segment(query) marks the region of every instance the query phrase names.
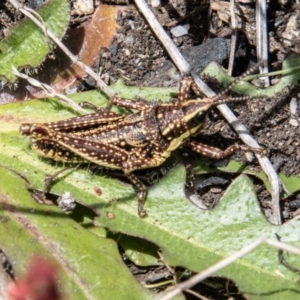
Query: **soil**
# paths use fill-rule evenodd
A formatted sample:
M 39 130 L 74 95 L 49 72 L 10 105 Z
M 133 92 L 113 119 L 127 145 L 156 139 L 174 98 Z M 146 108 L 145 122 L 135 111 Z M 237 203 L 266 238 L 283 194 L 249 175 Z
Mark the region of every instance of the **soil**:
M 149 27 L 133 4 L 128 4 L 120 11 L 117 20 L 120 27 L 110 47 L 101 50 L 98 63 L 101 67 L 101 76 L 109 85 L 123 77 L 128 85 L 143 86 L 178 86 L 181 76 L 175 67 Z M 211 12 L 209 1 L 187 0 L 161 0 L 159 5 L 152 8 L 157 18 L 180 50 L 193 67 L 194 72 L 200 73 L 209 62 L 215 60 L 225 68 L 227 68 L 230 49 L 230 37 L 232 32 L 229 22 L 230 18 L 229 2 L 216 2 Z M 265 146 L 269 151 L 268 156 L 278 171 L 288 176 L 295 175 L 300 176 L 299 123 L 300 119 L 299 110 L 291 112 L 291 102 L 298 97 L 299 90 L 291 86 L 289 91 L 273 99 L 263 99 L 230 105 L 233 111 L 250 131 L 260 145 Z M 270 71 L 280 69 L 283 58 L 291 51 L 299 52 L 297 41 L 298 37 L 291 28 L 295 24 L 299 24 L 300 14 L 299 8 L 294 1 L 287 1 L 284 6 L 274 1 L 269 1 L 268 6 L 269 63 Z M 255 2 L 250 0 L 248 4 L 239 3 L 237 10 L 237 20 L 240 24 L 233 75 L 240 75 L 256 62 L 255 37 Z M 213 110 L 203 132 L 199 139 L 203 142 L 207 141 L 210 145 L 224 148 L 239 141 L 237 135 L 223 119 L 217 110 Z M 24 17 L 15 11 L 6 1 L 0 3 L 0 39 L 5 37 L 10 26 Z M 300 200 L 295 196 L 282 204 L 283 215 L 287 220 L 297 214 Z M 202 196 L 210 200 L 215 204 L 224 190 L 224 184 L 209 184 Z M 262 207 L 266 209 L 266 215 L 270 198 L 260 183 L 255 181 L 256 186 Z M 182 26 L 188 33 L 175 37 L 173 31 L 176 26 Z M 245 162 L 253 168 L 259 168 L 257 161 Z M 235 154 L 234 159 L 245 161 L 245 156 L 241 154 Z M 82 22 L 76 23 L 76 17 L 72 18 L 72 27 L 81 26 Z M 27 5 L 32 6 L 37 1 L 23 1 Z M 148 0 L 149 4 L 154 4 L 158 1 Z M 210 83 L 216 89 L 215 83 L 212 79 Z M 200 186 L 197 182 L 194 186 Z

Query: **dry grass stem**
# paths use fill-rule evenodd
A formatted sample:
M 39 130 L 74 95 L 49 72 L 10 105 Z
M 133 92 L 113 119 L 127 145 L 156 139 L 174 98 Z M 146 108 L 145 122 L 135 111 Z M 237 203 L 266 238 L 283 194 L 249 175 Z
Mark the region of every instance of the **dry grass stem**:
M 228 65 L 227 74 L 230 75 L 232 74 L 234 63 L 235 54 L 237 39 L 238 33 L 237 26 L 237 22 L 235 14 L 235 0 L 230 0 L 230 6 L 231 24 L 232 33 L 231 35 L 230 52 Z
M 268 73 L 268 42 L 267 23 L 267 19 L 266 15 L 267 11 L 266 4 L 266 0 L 257 0 L 256 3 L 256 43 L 257 57 L 258 61 L 263 61 L 263 65 L 260 68 L 260 73 Z M 260 79 L 263 80 L 265 84 L 265 86 L 269 86 L 270 85 L 269 81 L 269 77 L 264 77 Z
M 12 67 L 12 72 L 18 77 L 22 78 L 26 80 L 33 86 L 40 88 L 46 92 L 45 97 L 56 97 L 60 99 L 61 101 L 65 103 L 75 111 L 80 112 L 78 113 L 83 114 L 87 113 L 87 111 L 81 107 L 71 99 L 62 94 L 56 92 L 52 87 L 33 78 L 32 78 L 25 74 L 20 72 L 14 67 Z

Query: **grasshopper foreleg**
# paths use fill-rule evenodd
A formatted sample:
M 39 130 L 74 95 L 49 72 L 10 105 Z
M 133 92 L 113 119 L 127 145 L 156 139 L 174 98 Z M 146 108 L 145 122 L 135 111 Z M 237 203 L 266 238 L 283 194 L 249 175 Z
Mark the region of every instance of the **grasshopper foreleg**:
M 247 151 L 264 155 L 266 154 L 266 150 L 263 148 L 255 148 L 236 144 L 231 146 L 224 150 L 206 145 L 207 144 L 200 143 L 193 141 L 187 141 L 186 145 L 191 149 L 196 152 L 204 156 L 215 159 L 222 159 L 227 157 L 231 155 L 237 151 L 242 151 L 247 152 Z
M 147 190 L 145 185 L 133 174 L 124 172 L 124 173 L 130 181 L 134 184 L 138 191 L 138 208 L 137 206 L 138 215 L 141 217 L 145 217 L 146 215 L 146 210 L 143 208 L 145 201 L 147 193 Z
M 145 169 L 148 168 L 157 167 L 161 165 L 166 159 L 167 158 L 158 154 L 160 153 L 155 153 L 157 154 L 153 157 L 145 157 L 142 159 L 137 159 L 133 156 L 129 156 L 129 159 L 123 164 L 123 168 L 122 169 L 124 173 L 128 178 L 136 187 L 138 191 L 138 213 L 140 217 L 142 217 L 146 216 L 146 212 L 143 207 L 147 194 L 147 190 L 145 185 L 132 173 L 131 172 L 135 170 Z

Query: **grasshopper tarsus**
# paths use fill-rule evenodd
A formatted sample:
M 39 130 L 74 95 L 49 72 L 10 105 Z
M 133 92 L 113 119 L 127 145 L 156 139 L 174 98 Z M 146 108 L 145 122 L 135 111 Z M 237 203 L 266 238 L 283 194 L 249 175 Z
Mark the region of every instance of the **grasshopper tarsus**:
M 145 217 L 147 214 L 145 208 L 144 210 L 144 205 L 147 193 L 147 190 L 145 185 L 133 174 L 128 172 L 124 172 L 128 179 L 135 185 L 138 190 L 138 208 L 137 206 L 138 215 L 141 217 Z
M 138 214 L 141 218 L 143 218 L 147 216 L 147 213 L 145 209 L 143 208 L 145 199 L 146 197 L 146 191 L 145 193 L 143 192 L 139 192 L 138 195 L 138 206 L 137 210 Z
M 22 124 L 20 130 L 22 134 L 32 136 L 32 148 L 41 155 L 57 160 L 69 162 L 82 162 L 93 163 L 100 166 L 112 169 L 122 170 L 138 191 L 138 215 L 143 217 L 147 214 L 143 207 L 147 193 L 146 186 L 132 173 L 137 170 L 156 167 L 160 166 L 178 148 L 187 147 L 200 154 L 217 159 L 221 159 L 230 155 L 237 151 L 250 151 L 256 153 L 265 154 L 265 149 L 246 147 L 248 146 L 234 145 L 224 150 L 196 142 L 193 138 L 200 134 L 205 124 L 208 113 L 214 107 L 222 103 L 238 101 L 246 101 L 250 97 L 226 98 L 224 92 L 212 98 L 199 98 L 201 93 L 191 76 L 185 76 L 180 83 L 179 92 L 177 101 L 173 101 L 166 103 L 155 102 L 151 104 L 140 100 L 133 100 L 121 98 L 115 95 L 110 99 L 105 109 L 99 109 L 94 106 L 89 106 L 96 111 L 90 114 L 57 122 L 38 124 Z M 113 104 L 127 109 L 127 114 L 108 112 Z M 188 98 L 192 89 L 198 97 L 194 98 Z

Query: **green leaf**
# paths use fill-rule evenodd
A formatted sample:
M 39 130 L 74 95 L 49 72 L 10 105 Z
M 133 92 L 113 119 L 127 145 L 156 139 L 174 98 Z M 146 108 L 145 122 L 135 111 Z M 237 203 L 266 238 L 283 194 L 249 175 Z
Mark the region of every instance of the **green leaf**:
M 213 211 L 203 211 L 198 209 L 186 199 L 183 188 L 185 177 L 185 171 L 183 167 L 176 167 L 156 185 L 149 189 L 146 206 L 149 216 L 141 220 L 136 214 L 137 199 L 123 188 L 123 198 L 118 195 L 104 203 L 97 197 L 91 193 L 85 194 L 81 191 L 86 203 L 97 209 L 100 214 L 97 221 L 111 230 L 145 238 L 159 245 L 168 264 L 182 266 L 195 271 L 200 271 L 233 253 L 254 240 L 262 237 L 276 239 L 275 233 L 279 234 L 283 241 L 299 246 L 299 237 L 297 229 L 300 217 L 280 227 L 270 225 L 260 211 L 251 182 L 246 176 L 240 176 L 230 187 L 218 206 Z M 251 299 L 260 299 L 260 295 L 270 294 L 263 299 L 296 299 L 299 297 L 288 289 L 295 289 L 297 285 L 298 275 L 289 271 L 278 262 L 277 250 L 268 246 L 262 246 L 242 259 L 217 273 L 235 280 L 242 292 L 251 292 Z M 299 258 L 293 255 L 288 258 L 291 265 L 299 267 Z M 97 183 L 93 179 L 91 183 L 105 188 L 105 184 L 102 184 L 102 178 L 98 178 Z M 108 212 L 113 215 L 113 219 L 107 217 Z M 81 193 L 76 191 L 76 198 Z
M 110 239 L 102 238 L 88 231 L 78 224 L 55 206 L 45 206 L 37 204 L 32 198 L 25 187 L 24 182 L 19 176 L 0 166 L 0 223 L 1 248 L 14 263 L 14 272 L 18 277 L 26 271 L 28 264 L 27 259 L 36 254 L 40 256 L 47 257 L 56 263 L 60 268 L 60 286 L 64 293 L 68 295 L 70 299 L 107 299 L 107 295 L 113 299 L 150 299 L 150 293 L 136 282 L 120 257 L 116 243 Z M 14 160 L 4 156 L 4 163 L 9 164 L 23 173 L 38 172 L 33 163 L 33 168 L 29 170 L 32 166 L 23 164 L 18 165 L 14 164 Z M 24 168 L 20 171 L 19 167 Z
M 148 217 L 142 219 L 137 216 L 137 196 L 132 186 L 104 174 L 90 175 L 85 167 L 70 171 L 53 182 L 51 192 L 59 194 L 69 191 L 80 202 L 97 210 L 99 216 L 95 218 L 94 223 L 107 228 L 111 231 L 138 237 L 154 243 L 163 250 L 163 255 L 167 263 L 171 265 L 182 266 L 195 271 L 200 271 L 237 251 L 254 240 L 262 237 L 276 239 L 275 232 L 281 237 L 282 241 L 300 247 L 298 227 L 300 216 L 281 226 L 272 226 L 261 213 L 251 181 L 247 176 L 242 175 L 232 182 L 221 201 L 213 210 L 203 211 L 193 205 L 186 197 L 184 191 L 186 173 L 184 167 L 178 166 L 173 169 L 156 184 L 150 187 L 145 207 L 148 212 Z M 21 137 L 18 131 L 19 123 L 53 121 L 71 116 L 70 111 L 56 107 L 55 102 L 39 101 L 30 101 L 20 104 L 10 104 L 0 107 L 0 163 L 10 167 L 27 176 L 34 188 L 42 189 L 44 176 L 61 169 L 60 164 L 50 165 L 48 160 L 39 158 L 29 147 L 30 142 L 28 138 Z M 298 275 L 288 270 L 278 262 L 277 250 L 269 246 L 262 246 L 251 253 L 217 273 L 217 275 L 225 276 L 234 280 L 241 291 L 249 295 L 249 299 L 299 299 Z M 70 222 L 95 239 L 86 244 L 84 234 L 76 236 L 77 244 L 96 249 L 101 246 L 94 246 L 98 239 L 97 228 L 84 229 L 68 218 L 57 218 L 63 214 L 53 207 L 39 206 L 31 200 L 18 176 L 12 176 L 9 180 L 11 187 L 7 183 L 0 187 L 4 196 L 9 194 L 14 205 L 23 214 L 32 208 L 44 211 L 39 222 L 46 222 L 45 217 L 49 218 L 51 224 L 58 224 L 60 231 L 50 236 L 49 239 L 60 245 L 60 239 L 64 238 L 61 228 L 65 228 L 64 221 Z M 291 254 L 287 259 L 292 266 L 300 268 L 299 258 Z M 76 94 L 77 101 L 88 100 L 90 93 Z M 19 195 L 27 197 L 26 210 L 22 210 L 24 203 L 18 199 Z M 31 223 L 37 224 L 39 217 L 33 214 Z M 71 243 L 67 245 L 76 252 L 78 247 Z M 101 195 L 97 195 L 94 190 L 95 186 L 101 190 Z M 97 255 L 98 260 L 101 256 L 91 250 L 91 257 Z M 150 256 L 154 256 L 153 252 L 146 250 Z M 55 220 L 51 211 L 56 211 Z M 90 249 L 86 247 L 86 254 L 90 253 Z M 70 266 L 78 260 L 72 259 Z M 43 235 L 47 235 L 45 231 L 41 228 Z M 77 256 L 82 257 L 82 251 Z M 131 88 L 127 90 L 130 95 Z
M 247 168 L 247 164 L 239 162 L 232 160 L 230 160 L 226 166 L 222 167 L 211 167 L 207 158 L 202 157 L 196 161 L 189 161 L 190 165 L 191 163 L 196 174 L 211 174 L 220 172 L 227 173 L 240 174 L 244 174 L 254 176 L 263 182 L 264 185 L 270 194 L 271 192 L 271 188 L 270 183 L 266 175 L 263 171 L 256 171 L 250 168 Z M 294 175 L 288 177 L 282 173 L 278 173 L 279 177 L 287 189 L 292 194 L 300 190 L 300 178 Z M 283 191 L 282 197 L 290 196 Z
M 42 63 L 46 56 L 53 47 L 53 43 L 47 38 L 42 30 L 34 23 L 29 19 L 27 18 L 16 25 L 12 27 L 9 36 L 0 42 L 0 78 L 12 82 L 16 81 L 16 76 L 12 74 L 12 66 L 17 68 L 28 67 L 37 67 Z M 50 0 L 36 11 L 42 18 L 44 24 L 51 32 L 55 34 L 58 39 L 62 38 L 67 28 L 69 20 L 69 4 L 67 0 Z
M 276 97 L 276 93 L 282 93 L 285 88 L 295 85 L 299 85 L 300 75 L 299 69 L 300 63 L 300 58 L 298 53 L 292 53 L 285 59 L 282 65 L 282 71 L 284 74 L 280 80 L 275 85 L 268 87 L 264 88 L 260 88 L 256 86 L 245 81 L 242 81 L 235 85 L 232 90 L 237 93 L 246 95 L 251 96 L 260 96 L 262 95 L 270 97 Z M 211 62 L 205 69 L 201 75 L 213 77 L 219 82 L 227 86 L 229 84 L 234 81 L 234 78 L 227 75 L 221 67 L 217 63 Z M 268 74 L 265 75 L 268 76 Z

